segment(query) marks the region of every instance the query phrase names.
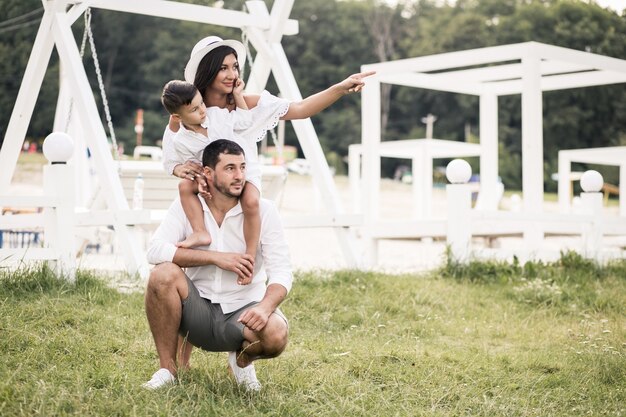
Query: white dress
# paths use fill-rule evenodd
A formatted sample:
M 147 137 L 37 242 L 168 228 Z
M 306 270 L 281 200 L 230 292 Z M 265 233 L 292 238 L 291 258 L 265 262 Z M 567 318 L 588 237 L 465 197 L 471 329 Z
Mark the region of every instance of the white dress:
M 207 115 L 203 127 L 207 128 L 207 136 L 190 131 L 182 126 L 176 134 L 166 127 L 163 139 L 164 168 L 168 173 L 172 173 L 175 166 L 190 160 L 201 164 L 203 150 L 210 143 L 219 139 L 228 139 L 237 143 L 244 149 L 246 160 L 246 180 L 254 185 L 261 192 L 261 168 L 258 156 L 257 142 L 262 140 L 267 131 L 274 128 L 282 116 L 286 114 L 289 109 L 289 102 L 263 91 L 256 106 L 249 110 L 237 109 L 232 112 L 215 106 L 207 108 Z

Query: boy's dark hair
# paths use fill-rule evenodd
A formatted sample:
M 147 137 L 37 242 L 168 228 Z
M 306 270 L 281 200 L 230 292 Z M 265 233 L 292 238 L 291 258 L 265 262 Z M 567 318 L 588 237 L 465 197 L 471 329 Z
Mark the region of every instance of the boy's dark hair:
M 168 112 L 170 114 L 178 113 L 180 108 L 185 105 L 189 105 L 195 97 L 198 91 L 194 84 L 180 80 L 171 80 L 164 87 L 161 98 L 161 102 Z
M 219 161 L 221 154 L 238 155 L 245 155 L 245 153 L 241 146 L 234 142 L 226 139 L 220 139 L 210 143 L 210 144 L 206 146 L 203 152 L 203 157 L 202 159 L 203 165 L 214 169 Z

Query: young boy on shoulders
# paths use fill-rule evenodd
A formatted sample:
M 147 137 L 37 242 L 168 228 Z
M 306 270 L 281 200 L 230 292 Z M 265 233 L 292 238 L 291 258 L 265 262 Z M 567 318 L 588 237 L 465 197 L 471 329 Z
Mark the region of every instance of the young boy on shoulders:
M 166 84 L 163 90 L 161 101 L 175 123 L 180 123 L 180 128 L 174 138 L 174 148 L 180 160 L 201 163 L 203 150 L 210 143 L 218 139 L 233 139 L 235 130 L 245 130 L 251 123 L 251 116 L 242 95 L 244 84 L 242 80 L 238 80 L 233 92 L 237 109 L 231 112 L 217 107 L 206 108 L 200 93 L 192 83 L 178 80 L 172 80 Z M 194 180 L 182 179 L 179 184 L 181 204 L 190 223 L 193 233 L 176 245 L 182 248 L 187 248 L 210 245 L 211 237 L 204 224 L 204 212 L 201 204 L 197 197 L 198 193 L 210 199 L 210 195 L 200 187 L 194 176 Z M 254 247 L 248 247 L 246 252 L 255 255 L 260 232 L 260 222 L 259 205 L 260 191 L 250 183 L 246 182 L 240 201 L 244 215 L 244 233 L 247 246 L 251 243 Z M 240 283 L 246 285 L 249 281 Z

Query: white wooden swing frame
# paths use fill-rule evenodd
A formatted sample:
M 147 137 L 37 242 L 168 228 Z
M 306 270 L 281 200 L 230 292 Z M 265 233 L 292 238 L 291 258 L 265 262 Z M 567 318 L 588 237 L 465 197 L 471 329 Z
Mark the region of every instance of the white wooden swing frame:
M 28 128 L 53 48 L 58 50 L 62 71 L 59 104 L 69 97 L 73 100 L 80 138 L 73 137 L 91 149 L 95 172 L 105 192 L 108 212 L 90 213 L 90 224 L 113 224 L 129 272 L 147 276 L 148 266 L 144 254 L 132 231 L 133 222 L 106 136 L 71 27 L 74 22 L 89 8 L 95 8 L 245 29 L 249 40 L 257 52 L 247 83 L 247 92 L 260 92 L 265 86 L 272 72 L 283 97 L 294 102 L 303 99 L 281 44 L 282 35 L 292 35 L 298 32 L 297 21 L 288 19 L 295 0 L 275 0 L 270 14 L 263 1 L 246 1 L 247 12 L 162 0 L 42 0 L 45 11 L 33 46 L 0 153 L 0 207 L 17 200 L 6 196 Z M 348 266 L 357 266 L 355 240 L 347 226 L 353 225 L 355 220 L 343 212 L 334 182 L 311 120 L 305 119 L 292 122 L 305 156 L 310 161 L 314 184 L 319 190 L 328 214 L 303 218 L 299 225 L 333 227 Z M 57 112 L 57 125 L 62 113 Z

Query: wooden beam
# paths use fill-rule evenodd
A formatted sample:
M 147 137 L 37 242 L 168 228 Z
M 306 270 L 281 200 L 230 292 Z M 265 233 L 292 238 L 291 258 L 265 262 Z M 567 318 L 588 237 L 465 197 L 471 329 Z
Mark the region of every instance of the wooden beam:
M 41 87 L 51 55 L 54 44 L 53 38 L 50 33 L 53 22 L 54 11 L 46 9 L 42 18 L 39 28 L 20 87 L 10 119 L 0 153 L 0 192 L 7 190 L 13 176 L 18 159 Z
M 82 121 L 81 125 L 85 130 L 85 139 L 92 152 L 95 168 L 102 185 L 106 191 L 107 207 L 114 212 L 122 210 L 128 210 L 128 204 L 125 198 L 120 180 L 118 176 L 104 129 L 98 115 L 98 111 L 76 43 L 71 30 L 71 25 L 65 12 L 57 12 L 54 17 L 55 21 L 52 31 L 60 59 L 68 75 L 67 79 L 71 94 L 74 99 L 74 109 Z M 148 266 L 144 255 L 135 238 L 127 226 L 118 220 L 115 226 L 129 270 L 147 276 Z
M 267 30 L 271 28 L 270 20 L 258 18 L 245 12 L 173 1 L 161 0 L 85 0 L 89 7 L 136 14 L 202 23 L 235 28 L 252 27 Z M 288 20 L 283 29 L 283 35 L 294 35 L 298 33 L 298 22 L 294 20 Z

